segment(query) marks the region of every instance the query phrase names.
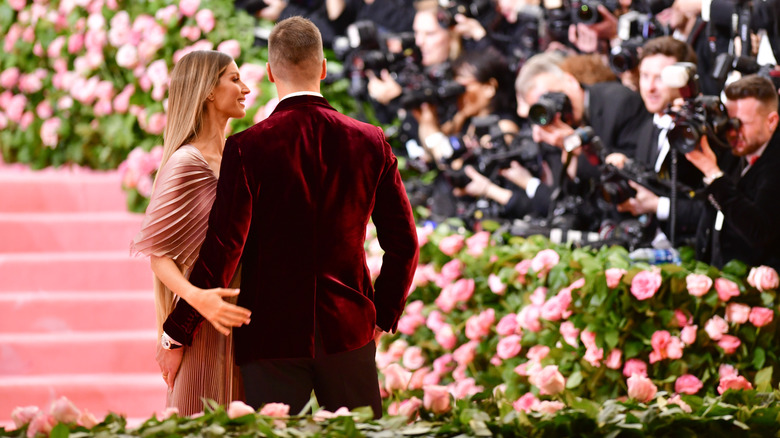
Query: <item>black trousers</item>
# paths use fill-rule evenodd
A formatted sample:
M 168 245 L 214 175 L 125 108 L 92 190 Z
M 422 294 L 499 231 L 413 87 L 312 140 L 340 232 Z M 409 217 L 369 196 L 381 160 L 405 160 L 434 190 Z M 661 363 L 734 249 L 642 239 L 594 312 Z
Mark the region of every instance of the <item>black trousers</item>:
M 334 411 L 341 407 L 352 409 L 369 405 L 373 410 L 375 418 L 382 417 L 382 406 L 375 360 L 376 346 L 373 340 L 363 347 L 351 351 L 325 356 L 321 341 L 317 339 L 315 345 L 315 358 L 257 360 L 241 366 L 247 403 L 256 409 L 267 403 L 275 402 L 290 405 L 290 415 L 297 415 L 310 399 L 313 390 L 320 406 L 330 411 Z

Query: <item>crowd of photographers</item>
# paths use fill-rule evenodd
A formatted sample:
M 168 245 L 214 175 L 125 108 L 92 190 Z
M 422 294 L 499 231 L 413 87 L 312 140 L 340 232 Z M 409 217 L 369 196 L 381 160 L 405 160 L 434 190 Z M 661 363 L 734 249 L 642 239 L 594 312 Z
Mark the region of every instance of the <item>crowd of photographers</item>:
M 344 71 L 335 77 L 349 79 L 349 93 L 359 101 L 371 105 L 380 121 L 394 127 L 391 135 L 408 165 L 423 176 L 407 183 L 411 201 L 430 212 L 427 219 L 437 223 L 456 216 L 476 230 L 487 219 L 499 222 L 515 235 L 543 234 L 580 245 L 621 244 L 650 258 L 675 255 L 674 247 L 693 246 L 699 259 L 719 267 L 733 259 L 780 268 L 780 201 L 780 134 L 777 129 L 780 82 L 780 0 L 543 0 L 541 4 L 528 0 L 237 0 L 236 5 L 270 21 L 298 14 L 311 18 L 323 31 L 324 42 L 344 62 Z

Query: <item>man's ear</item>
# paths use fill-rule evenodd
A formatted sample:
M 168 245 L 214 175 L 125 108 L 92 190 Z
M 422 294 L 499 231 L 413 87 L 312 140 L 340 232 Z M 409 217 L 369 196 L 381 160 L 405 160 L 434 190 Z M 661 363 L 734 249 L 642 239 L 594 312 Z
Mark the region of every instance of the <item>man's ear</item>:
M 275 81 L 274 77 L 273 76 L 270 64 L 267 61 L 266 66 L 266 70 L 268 78 L 271 83 L 274 83 Z
M 322 68 L 320 80 L 324 80 L 326 78 L 327 74 L 327 59 L 323 59 L 322 64 Z
M 769 125 L 770 130 L 773 132 L 777 129 L 778 125 L 778 123 L 780 120 L 780 116 L 777 111 L 771 111 L 767 117 L 767 122 Z

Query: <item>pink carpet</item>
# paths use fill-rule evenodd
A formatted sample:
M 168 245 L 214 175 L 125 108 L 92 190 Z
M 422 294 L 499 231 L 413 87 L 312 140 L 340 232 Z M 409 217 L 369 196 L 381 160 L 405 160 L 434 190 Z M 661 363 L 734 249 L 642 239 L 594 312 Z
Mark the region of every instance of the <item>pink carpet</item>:
M 111 412 L 121 413 L 136 422 L 164 409 L 165 387 L 154 359 L 155 340 L 154 309 L 148 260 L 129 256 L 129 243 L 141 222 L 141 215 L 127 213 L 118 173 L 76 168 L 31 171 L 24 166 L 0 163 L 0 308 L 0 423 L 9 425 L 11 412 L 16 406 L 35 405 L 47 410 L 51 401 L 63 395 L 100 418 Z

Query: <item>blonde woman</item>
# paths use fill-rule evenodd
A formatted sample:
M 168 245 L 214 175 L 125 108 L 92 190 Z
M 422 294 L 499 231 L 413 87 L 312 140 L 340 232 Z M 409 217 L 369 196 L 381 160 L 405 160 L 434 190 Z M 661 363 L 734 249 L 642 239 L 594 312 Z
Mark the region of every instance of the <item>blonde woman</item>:
M 167 406 L 178 408 L 180 415 L 191 415 L 204 410 L 201 398 L 212 399 L 223 405 L 242 397 L 240 374 L 234 371 L 231 328 L 247 323 L 251 312 L 234 304 L 239 290 L 222 288 L 203 290 L 195 287 L 187 280 L 189 269 L 196 260 L 206 232 L 208 217 L 215 197 L 225 139 L 225 131 L 228 119 L 245 117 L 244 99 L 249 90 L 241 80 L 236 64 L 230 56 L 216 51 L 195 51 L 183 57 L 172 71 L 169 90 L 167 121 L 164 136 L 164 152 L 154 189 L 141 230 L 132 243 L 133 252 L 150 256 L 152 270 L 155 277 L 155 298 L 159 341 L 157 360 L 162 361 L 161 349 L 173 349 L 183 356 L 179 370 L 163 377 L 169 387 Z M 188 302 L 212 324 L 203 326 L 195 343 L 185 350 L 171 341 L 162 330 L 163 323 L 179 298 Z

